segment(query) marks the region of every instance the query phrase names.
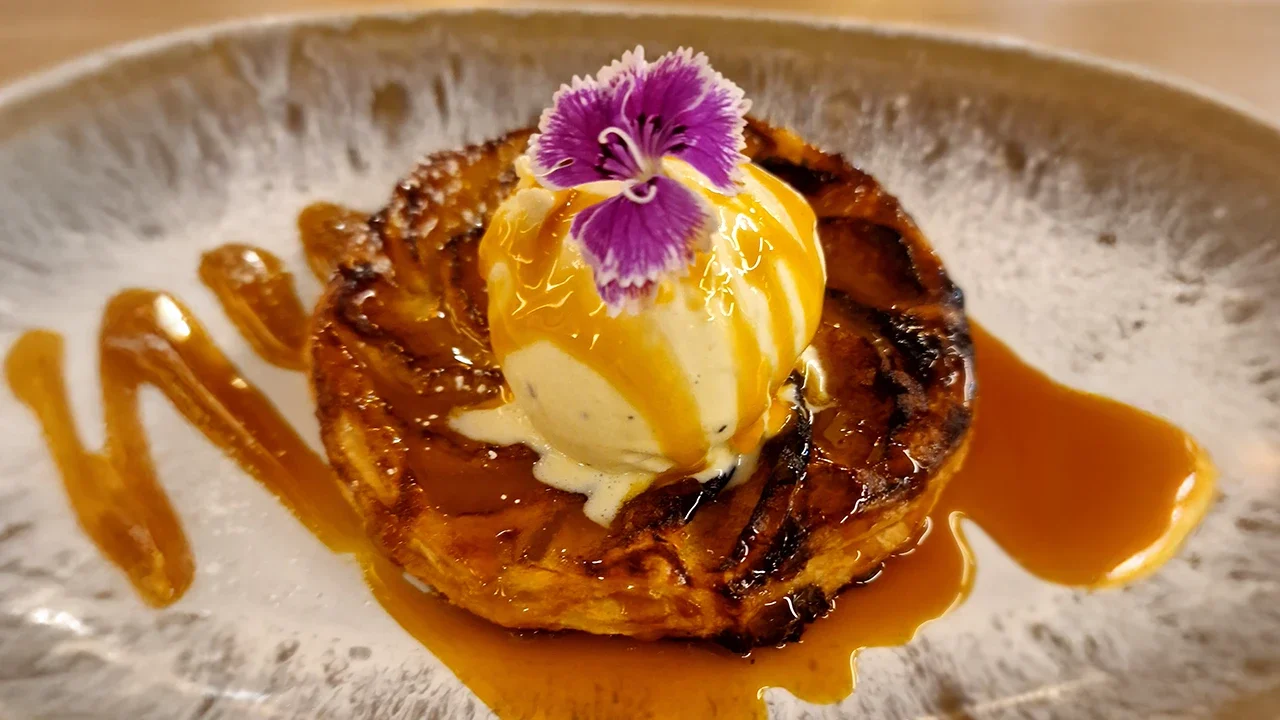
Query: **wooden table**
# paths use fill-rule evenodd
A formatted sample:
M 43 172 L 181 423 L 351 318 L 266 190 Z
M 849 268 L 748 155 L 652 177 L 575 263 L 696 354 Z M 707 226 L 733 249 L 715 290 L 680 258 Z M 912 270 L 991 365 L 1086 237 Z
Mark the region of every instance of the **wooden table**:
M 1117 59 L 1185 78 L 1242 102 L 1280 122 L 1280 0 L 682 0 L 681 6 L 719 7 L 917 24 L 1016 37 L 1046 45 Z M 539 0 L 422 0 L 394 3 L 378 0 L 129 0 L 0 0 L 0 83 L 104 46 L 193 25 L 271 14 L 408 7 L 538 5 Z M 662 7 L 660 1 L 632 0 L 631 6 Z

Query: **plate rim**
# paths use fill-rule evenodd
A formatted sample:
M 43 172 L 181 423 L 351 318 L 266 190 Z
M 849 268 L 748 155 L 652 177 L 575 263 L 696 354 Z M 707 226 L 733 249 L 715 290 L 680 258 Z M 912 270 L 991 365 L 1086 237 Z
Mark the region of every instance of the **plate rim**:
M 702 18 L 716 14 L 700 10 L 695 12 L 625 12 L 615 8 L 567 8 L 560 6 L 534 9 L 442 9 L 399 11 L 294 13 L 232 20 L 215 24 L 196 26 L 118 44 L 82 55 L 26 77 L 9 86 L 0 87 L 0 113 L 26 105 L 37 111 L 35 126 L 43 124 L 49 100 L 60 97 L 122 63 L 144 62 L 149 58 L 170 56 L 185 57 L 188 50 L 201 58 L 212 44 L 222 41 L 237 42 L 248 39 L 330 28 L 346 30 L 362 20 L 373 18 L 435 23 L 462 16 L 514 18 L 532 17 L 553 18 L 558 16 L 597 17 Z M 1136 66 L 1042 46 L 1011 37 L 960 32 L 904 24 L 789 17 L 780 22 L 798 32 L 800 28 L 830 29 L 856 37 L 902 38 L 907 43 L 915 41 L 937 42 L 993 53 L 992 57 L 1028 57 L 1062 64 L 1084 72 L 1083 78 L 1095 73 L 1122 80 L 1118 87 L 1131 83 L 1155 86 L 1201 104 L 1219 117 L 1248 121 L 1280 141 L 1280 123 L 1249 112 L 1214 96 L 1213 91 L 1197 89 L 1193 84 L 1165 78 Z M 780 19 L 773 16 L 732 14 L 733 21 L 770 23 Z M 450 708 L 442 701 L 438 707 Z
M 1039 43 L 1009 34 L 955 29 L 910 22 L 873 21 L 856 18 L 831 18 L 806 13 L 786 14 L 715 6 L 687 8 L 663 4 L 635 9 L 597 3 L 575 4 L 557 0 L 546 5 L 530 6 L 403 8 L 276 13 L 200 24 L 105 46 L 0 84 L 0 113 L 11 112 L 99 75 L 123 62 L 155 58 L 186 47 L 203 48 L 219 41 L 289 29 L 344 29 L 366 19 L 412 22 L 444 17 L 489 15 L 506 19 L 562 15 L 586 17 L 724 19 L 736 23 L 749 22 L 858 34 L 889 39 L 904 38 L 1054 63 L 1195 100 L 1212 111 L 1242 119 L 1280 144 L 1280 117 L 1271 117 L 1247 100 L 1213 88 L 1191 79 L 1136 63 Z

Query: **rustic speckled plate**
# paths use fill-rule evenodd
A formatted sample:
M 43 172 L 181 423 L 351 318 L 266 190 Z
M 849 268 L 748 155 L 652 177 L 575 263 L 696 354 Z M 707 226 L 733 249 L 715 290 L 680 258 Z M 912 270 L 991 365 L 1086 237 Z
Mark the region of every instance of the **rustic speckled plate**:
M 70 389 L 88 442 L 101 439 L 93 338 L 105 297 L 126 285 L 156 286 L 177 292 L 207 321 L 213 334 L 313 440 L 315 431 L 304 380 L 257 362 L 195 277 L 199 251 L 232 239 L 260 244 L 299 263 L 293 219 L 314 198 L 376 208 L 419 154 L 489 137 L 530 121 L 558 83 L 641 41 L 655 51 L 691 43 L 747 89 L 759 113 L 849 157 L 878 176 L 914 213 L 968 293 L 974 315 L 1057 378 L 1169 416 L 1201 439 L 1222 467 L 1222 497 L 1181 555 L 1154 577 L 1121 591 L 1086 594 L 1034 581 L 971 527 L 980 564 L 973 598 L 904 648 L 871 650 L 860 661 L 860 689 L 840 706 L 814 707 L 773 689 L 767 697 L 775 717 L 1278 717 L 1280 705 L 1280 132 L 1255 118 L 1162 81 L 1014 45 L 902 30 L 689 16 L 460 12 L 409 16 L 272 22 L 193 32 L 97 56 L 0 92 L 0 349 L 28 326 L 49 326 L 67 334 Z M 371 600 L 353 564 L 326 551 L 268 495 L 192 431 L 155 393 L 143 399 L 160 473 L 184 521 L 202 570 L 187 597 L 163 612 L 146 608 L 78 530 L 36 428 L 16 399 L 0 394 L 0 716 L 19 718 L 468 717 L 489 712 Z

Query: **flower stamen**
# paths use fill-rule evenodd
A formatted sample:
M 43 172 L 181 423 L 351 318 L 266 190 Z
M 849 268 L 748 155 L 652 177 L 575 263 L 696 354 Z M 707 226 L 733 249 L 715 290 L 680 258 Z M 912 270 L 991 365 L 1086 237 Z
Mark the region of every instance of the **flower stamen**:
M 638 183 L 624 187 L 622 194 L 628 199 L 637 204 L 644 205 L 653 201 L 657 194 L 657 186 L 647 183 Z M 647 187 L 650 191 L 644 195 L 637 193 L 637 188 Z
M 611 126 L 602 130 L 598 136 L 598 142 L 603 146 L 607 147 L 610 136 L 616 136 L 628 150 L 637 169 L 641 171 L 642 175 L 636 179 L 641 181 L 646 180 L 654 174 L 655 170 L 649 160 L 631 135 L 623 129 L 616 126 Z
M 572 158 L 564 158 L 551 167 L 543 171 L 534 173 L 534 176 L 539 179 L 542 179 L 560 170 L 562 170 L 572 166 L 576 161 Z

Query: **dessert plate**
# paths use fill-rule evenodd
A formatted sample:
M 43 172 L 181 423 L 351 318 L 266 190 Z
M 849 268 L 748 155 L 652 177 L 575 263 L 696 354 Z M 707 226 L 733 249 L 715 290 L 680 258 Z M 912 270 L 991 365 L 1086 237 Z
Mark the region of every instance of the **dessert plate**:
M 0 349 L 27 327 L 52 328 L 66 335 L 68 387 L 87 445 L 101 442 L 95 339 L 104 299 L 130 285 L 166 289 L 183 298 L 249 379 L 268 389 L 285 416 L 319 447 L 305 379 L 257 360 L 195 275 L 201 251 L 232 240 L 261 246 L 292 261 L 303 292 L 315 298 L 297 243 L 296 213 L 315 199 L 374 209 L 422 153 L 479 141 L 531 122 L 559 82 L 641 42 L 657 53 L 682 44 L 703 50 L 756 101 L 754 113 L 848 156 L 904 201 L 966 291 L 971 315 L 1055 378 L 1169 417 L 1200 440 L 1221 468 L 1220 498 L 1179 556 L 1152 577 L 1121 590 L 1086 593 L 1034 580 L 972 526 L 968 528 L 979 568 L 971 598 L 904 647 L 866 650 L 859 659 L 857 692 L 835 707 L 806 704 L 775 688 L 765 695 L 773 717 L 1274 717 L 1280 710 L 1280 143 L 1277 129 L 1217 100 L 1134 72 L 1011 44 L 913 30 L 690 15 L 471 11 L 353 18 L 314 18 L 240 24 L 170 36 L 85 59 L 0 92 Z M 211 447 L 157 393 L 145 391 L 141 400 L 158 472 L 184 524 L 200 570 L 188 594 L 164 611 L 147 608 L 79 530 L 34 421 L 7 391 L 0 398 L 0 716 L 170 719 L 176 717 L 364 718 L 487 717 L 490 711 L 374 603 L 353 562 L 328 552 L 270 495 Z

